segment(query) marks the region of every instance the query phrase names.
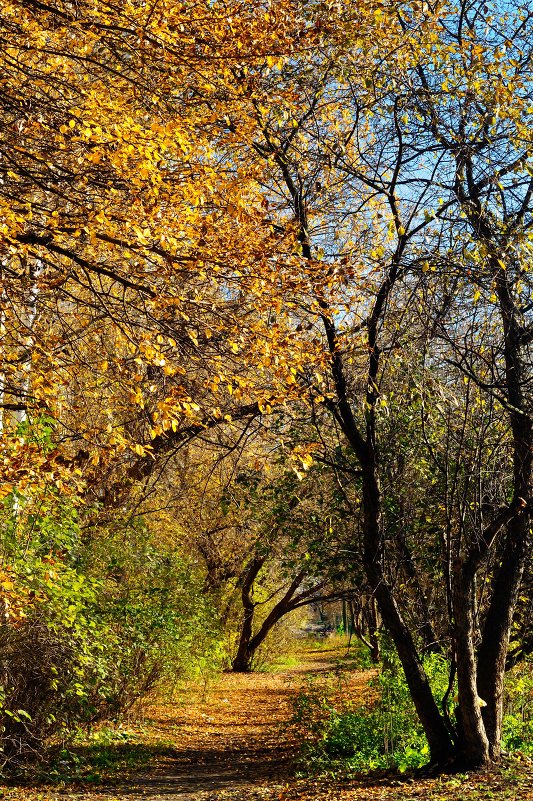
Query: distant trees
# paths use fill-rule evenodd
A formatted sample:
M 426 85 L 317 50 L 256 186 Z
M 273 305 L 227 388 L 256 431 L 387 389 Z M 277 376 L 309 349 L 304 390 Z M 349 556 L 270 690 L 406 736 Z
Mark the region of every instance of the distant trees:
M 274 627 L 291 612 L 315 602 L 351 596 L 360 590 L 353 583 L 355 577 L 346 568 L 343 554 L 349 539 L 349 505 L 339 492 L 332 471 L 318 463 L 312 464 L 308 456 L 297 457 L 290 446 L 281 446 L 271 438 L 283 430 L 285 441 L 291 436 L 281 417 L 270 431 L 255 432 L 239 450 L 223 458 L 215 443 L 208 446 L 191 445 L 170 465 L 154 487 L 153 498 L 143 508 L 163 506 L 165 517 L 172 521 L 176 539 L 185 542 L 188 552 L 193 555 L 205 577 L 204 591 L 217 607 L 221 622 L 228 632 L 230 645 L 228 657 L 234 671 L 245 672 L 252 669 L 256 654 Z

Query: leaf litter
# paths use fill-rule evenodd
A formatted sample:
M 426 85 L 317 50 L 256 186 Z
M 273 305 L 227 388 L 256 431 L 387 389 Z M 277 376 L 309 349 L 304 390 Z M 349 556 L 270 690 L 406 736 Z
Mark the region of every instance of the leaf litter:
M 291 715 L 291 699 L 309 675 L 324 673 L 333 669 L 342 655 L 340 650 L 322 648 L 314 652 L 307 651 L 299 665 L 270 672 L 243 674 L 225 673 L 202 698 L 197 688 L 190 687 L 186 701 L 149 700 L 137 709 L 135 717 L 116 726 L 116 732 L 144 751 L 144 758 L 134 765 L 120 759 L 83 779 L 63 780 L 54 785 L 0 786 L 0 799 L 7 801 L 172 801 L 421 801 L 475 801 L 509 799 L 513 801 L 533 801 L 533 763 L 520 755 L 490 771 L 442 776 L 371 774 L 347 780 L 332 776 L 301 780 L 294 777 L 294 760 L 298 747 L 284 725 Z M 369 672 L 351 669 L 344 687 L 353 695 L 367 692 Z

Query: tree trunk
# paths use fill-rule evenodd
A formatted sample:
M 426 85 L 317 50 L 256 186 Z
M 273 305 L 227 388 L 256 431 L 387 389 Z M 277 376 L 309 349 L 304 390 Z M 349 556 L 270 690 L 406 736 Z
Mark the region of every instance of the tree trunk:
M 254 651 L 250 649 L 250 644 L 252 637 L 255 606 L 252 598 L 253 584 L 265 561 L 264 557 L 256 557 L 251 560 L 246 569 L 242 582 L 241 591 L 241 595 L 243 610 L 242 622 L 237 651 L 232 663 L 232 670 L 235 672 L 249 672 L 251 668 L 251 663 Z
M 482 640 L 478 653 L 478 693 L 487 705 L 482 712 L 488 739 L 491 759 L 498 761 L 501 755 L 501 732 L 503 713 L 503 696 L 506 661 L 514 611 L 518 597 L 527 554 L 528 521 L 526 515 L 512 520 L 509 526 L 510 531 L 506 544 L 502 560 L 502 565 L 494 583 L 492 601 L 484 624 Z
M 273 608 L 264 620 L 256 634 L 252 636 L 253 614 L 246 620 L 241 633 L 241 637 L 237 654 L 232 664 L 233 672 L 248 672 L 251 668 L 251 664 L 256 651 L 266 638 L 275 625 L 288 613 L 307 602 L 311 603 L 311 597 L 319 587 L 316 586 L 295 596 L 295 592 L 301 584 L 306 575 L 306 571 L 301 571 L 294 579 L 284 595 Z
M 298 606 L 302 596 L 292 597 L 304 579 L 306 572 L 302 571 L 297 575 L 284 595 L 267 616 L 263 622 L 258 632 L 251 639 L 249 646 L 252 655 L 264 641 L 269 633 L 279 620 Z
M 245 610 L 243 617 L 243 621 L 240 634 L 238 648 L 235 656 L 232 662 L 232 671 L 238 673 L 243 673 L 250 672 L 253 653 L 250 652 L 249 645 L 252 633 L 253 617 L 253 606 L 250 610 Z
M 510 285 L 507 270 L 502 267 L 499 252 L 494 248 L 491 261 L 496 277 L 496 287 L 504 336 L 505 387 L 509 408 L 509 417 L 513 438 L 513 499 L 514 515 L 507 524 L 507 533 L 501 567 L 494 583 L 492 600 L 484 626 L 482 641 L 478 656 L 479 672 L 479 690 L 487 704 L 484 715 L 492 759 L 499 759 L 501 748 L 500 744 L 503 709 L 503 690 L 505 667 L 513 617 L 525 566 L 529 533 L 530 501 L 533 466 L 533 423 L 524 398 L 524 387 L 527 381 L 527 371 L 523 352 L 521 318 Z M 491 232 L 487 229 L 484 233 L 489 242 Z
M 489 763 L 489 744 L 481 714 L 481 708 L 477 688 L 474 640 L 475 626 L 475 574 L 463 566 L 462 560 L 457 559 L 454 565 L 453 599 L 455 643 L 458 689 L 457 721 L 459 733 L 458 741 L 459 759 L 467 766 L 480 766 Z
M 363 595 L 359 600 L 359 608 L 357 613 L 355 612 L 353 599 L 349 601 L 349 605 L 351 624 L 352 630 L 363 644 L 369 649 L 371 661 L 376 665 L 380 663 L 380 644 L 378 634 L 379 627 L 378 618 L 378 613 L 374 596 L 366 597 Z
M 380 643 L 378 633 L 379 627 L 378 612 L 375 599 L 373 596 L 370 600 L 369 611 L 369 638 L 371 646 L 371 658 L 373 663 L 378 664 L 381 658 L 380 647 Z
M 382 619 L 393 640 L 404 671 L 408 687 L 428 742 L 432 762 L 442 764 L 450 760 L 453 754 L 453 745 L 444 719 L 440 713 L 434 698 L 411 633 L 403 619 L 392 590 L 387 581 L 383 571 L 383 535 L 381 518 L 380 489 L 374 466 L 371 462 L 363 465 L 364 537 L 364 566 L 370 586 L 375 596 Z

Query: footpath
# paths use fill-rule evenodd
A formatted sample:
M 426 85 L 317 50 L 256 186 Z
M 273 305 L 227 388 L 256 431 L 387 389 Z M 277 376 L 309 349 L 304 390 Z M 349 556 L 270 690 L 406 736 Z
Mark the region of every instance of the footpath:
M 530 762 L 516 760 L 491 773 L 424 778 L 416 776 L 365 776 L 348 780 L 333 776 L 316 779 L 298 779 L 294 777 L 295 745 L 284 726 L 292 713 L 291 700 L 310 675 L 331 671 L 343 651 L 324 649 L 304 653 L 298 666 L 280 667 L 274 672 L 235 675 L 227 673 L 210 689 L 203 700 L 197 696 L 188 703 L 152 703 L 143 708 L 141 717 L 124 727 L 125 737 L 132 737 L 147 761 L 143 768 L 130 764 L 112 773 L 96 786 L 68 781 L 58 786 L 44 784 L 33 787 L 0 787 L 0 798 L 4 801 L 423 801 L 482 801 L 490 799 L 517 801 L 533 801 L 533 767 Z M 348 686 L 351 696 L 365 692 L 369 673 L 350 670 Z

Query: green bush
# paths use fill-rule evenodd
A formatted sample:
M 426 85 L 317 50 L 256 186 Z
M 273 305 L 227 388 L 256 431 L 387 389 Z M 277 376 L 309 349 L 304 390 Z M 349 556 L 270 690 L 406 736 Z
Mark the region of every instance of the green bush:
M 190 678 L 206 683 L 213 672 L 219 671 L 226 656 L 217 614 L 204 590 L 203 576 L 175 547 L 158 542 L 141 519 L 133 525 L 121 525 L 119 520 L 84 550 L 84 569 L 86 573 L 103 577 L 103 589 L 100 596 L 99 613 L 120 637 L 121 647 L 116 659 L 122 675 L 129 680 L 132 687 L 141 674 L 145 677 L 145 686 L 136 691 L 137 696 L 161 679 Z
M 62 738 L 82 722 L 88 722 L 108 713 L 113 704 L 111 686 L 113 678 L 109 669 L 108 657 L 113 635 L 108 626 L 92 614 L 100 587 L 97 582 L 87 580 L 71 568 L 55 565 L 53 570 L 49 562 L 36 558 L 14 574 L 21 609 L 12 616 L 5 615 L 0 627 L 0 676 L 1 690 L 0 707 L 1 743 L 4 764 L 17 768 L 40 757 L 45 742 L 51 737 Z
M 300 745 L 300 766 L 305 773 L 329 772 L 356 773 L 368 770 L 396 768 L 400 770 L 417 767 L 427 762 L 429 751 L 426 740 L 418 720 L 397 659 L 389 655 L 385 667 L 369 682 L 370 696 L 375 699 L 367 704 L 349 698 L 349 686 L 341 672 L 324 679 L 312 679 L 294 701 L 294 710 L 290 725 Z M 448 680 L 447 665 L 445 659 L 431 654 L 425 661 L 426 670 L 437 694 L 444 695 Z
M 76 504 L 53 493 L 30 501 L 12 497 L 4 501 L 2 545 L 0 567 L 0 668 L 0 761 L 6 770 L 19 769 L 42 758 L 50 744 L 60 747 L 82 726 L 118 715 L 158 682 L 177 675 L 202 675 L 222 660 L 220 637 L 214 615 L 202 591 L 201 579 L 190 564 L 172 548 L 158 545 L 144 524 L 133 527 L 116 523 L 113 530 L 92 530 L 90 538 L 83 530 Z
M 507 674 L 503 724 L 502 745 L 505 751 L 521 751 L 533 757 L 533 658 L 526 658 Z
M 368 770 L 396 768 L 401 771 L 422 766 L 430 758 L 426 739 L 413 706 L 403 673 L 396 657 L 385 651 L 386 661 L 380 673 L 370 680 L 368 688 L 376 694 L 373 703 L 365 704 L 349 698 L 349 689 L 342 674 L 337 673 L 326 678 L 311 679 L 303 691 L 295 697 L 293 714 L 290 726 L 300 744 L 300 767 L 304 773 L 339 772 L 351 774 Z M 533 756 L 533 660 L 525 660 L 507 675 L 502 744 L 505 751 L 519 751 Z M 423 662 L 436 698 L 443 698 L 448 684 L 448 662 L 440 655 L 428 655 Z M 448 712 L 451 718 L 453 710 L 449 707 Z

